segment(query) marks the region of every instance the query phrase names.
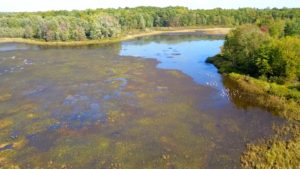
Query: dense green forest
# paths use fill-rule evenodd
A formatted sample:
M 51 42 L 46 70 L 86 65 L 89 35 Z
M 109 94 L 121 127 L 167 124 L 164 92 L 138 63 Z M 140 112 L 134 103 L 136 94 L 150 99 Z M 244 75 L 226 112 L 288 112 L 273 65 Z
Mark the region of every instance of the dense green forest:
M 235 10 L 227 9 L 197 10 L 190 10 L 184 7 L 169 7 L 165 8 L 149 7 L 138 7 L 136 8 L 104 9 L 88 10 L 80 11 L 76 10 L 72 11 L 55 11 L 27 13 L 0 13 L 0 37 L 13 38 L 18 38 L 43 39 L 47 41 L 64 41 L 73 40 L 100 39 L 110 37 L 118 37 L 123 32 L 130 30 L 139 29 L 143 30 L 148 28 L 159 27 L 177 27 L 200 26 L 221 26 L 232 27 L 244 24 L 258 24 L 263 25 L 267 23 L 274 28 L 278 26 L 284 30 L 283 34 L 291 35 L 300 33 L 300 9 L 261 9 L 243 8 Z M 272 33 L 277 35 L 280 30 L 274 29 L 270 29 Z

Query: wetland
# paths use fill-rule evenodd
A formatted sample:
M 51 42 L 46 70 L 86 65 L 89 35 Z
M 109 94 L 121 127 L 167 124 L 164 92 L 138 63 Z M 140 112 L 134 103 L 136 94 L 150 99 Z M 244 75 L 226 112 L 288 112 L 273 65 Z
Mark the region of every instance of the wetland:
M 205 63 L 206 58 L 219 53 L 224 42 L 224 36 L 204 36 L 197 34 L 177 34 L 153 35 L 110 44 L 69 47 L 53 47 L 31 45 L 19 43 L 0 43 L 0 166 L 7 168 L 103 168 L 168 168 L 172 169 L 225 168 L 241 168 L 240 157 L 246 148 L 246 144 L 254 143 L 259 139 L 271 137 L 274 133 L 272 127 L 288 123 L 283 119 L 274 115 L 258 105 L 249 102 L 249 98 L 244 98 L 242 94 L 231 81 L 222 76 L 212 64 Z

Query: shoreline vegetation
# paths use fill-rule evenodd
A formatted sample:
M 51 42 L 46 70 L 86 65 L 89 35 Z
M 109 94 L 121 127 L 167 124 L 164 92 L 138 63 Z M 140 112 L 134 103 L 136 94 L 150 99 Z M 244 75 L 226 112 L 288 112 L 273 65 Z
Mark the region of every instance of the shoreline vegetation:
M 300 121 L 300 91 L 294 89 L 295 86 L 291 85 L 291 86 L 280 85 L 275 83 L 271 83 L 248 76 L 236 73 L 231 73 L 223 75 L 237 85 L 237 88 L 242 91 L 243 98 L 247 98 L 250 103 L 258 105 L 277 115 L 289 120 L 293 120 Z
M 217 27 L 167 27 L 163 27 L 161 28 L 150 29 L 144 30 L 136 30 L 125 33 L 124 33 L 119 37 L 111 38 L 107 38 L 96 40 L 92 40 L 70 41 L 47 41 L 39 39 L 14 38 L 0 38 L 0 43 L 22 43 L 34 45 L 53 46 L 73 46 L 94 45 L 101 44 L 114 43 L 133 39 L 141 37 L 166 34 L 188 33 L 200 35 L 219 35 L 224 36 L 233 28 Z
M 223 47 L 221 53 L 215 56 L 207 58 L 206 62 L 214 64 L 219 69 L 217 70 L 236 84 L 235 86 L 241 90 L 252 102 L 266 109 L 271 112 L 289 120 L 293 120 L 300 121 L 300 42 L 300 38 L 296 36 L 278 37 L 272 37 L 266 32 L 261 31 L 257 26 L 251 25 L 244 25 L 232 30 L 225 38 L 225 42 Z
M 241 163 L 243 168 L 247 169 L 258 168 L 256 169 L 275 168 L 298 168 L 300 165 L 300 75 L 300 40 L 299 35 L 300 31 L 300 27 L 297 27 L 297 33 L 293 35 L 287 34 L 285 28 L 280 28 L 274 36 L 268 26 L 245 25 L 232 30 L 225 38 L 225 42 L 221 53 L 213 57 L 208 58 L 206 62 L 214 64 L 225 77 L 234 83 L 236 87 L 241 91 L 241 97 L 248 100 L 251 103 L 259 106 L 288 120 L 287 123 L 281 126 L 274 125 L 273 128 L 276 133 L 269 138 L 266 138 L 247 144 L 246 149 L 241 156 Z

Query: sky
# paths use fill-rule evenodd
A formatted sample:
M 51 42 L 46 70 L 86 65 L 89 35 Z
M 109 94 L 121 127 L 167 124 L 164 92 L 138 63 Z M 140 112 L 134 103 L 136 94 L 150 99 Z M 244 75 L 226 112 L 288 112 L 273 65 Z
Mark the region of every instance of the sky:
M 284 7 L 293 8 L 300 7 L 300 0 L 0 0 L 0 12 L 9 12 L 32 11 L 60 10 L 71 10 L 76 9 L 81 10 L 85 9 L 106 8 L 130 7 L 143 6 L 155 6 L 159 7 L 174 6 L 183 6 L 187 7 L 191 9 L 208 9 L 217 8 L 217 7 L 234 9 L 242 7 L 266 8 L 268 7 L 272 8 L 275 7 L 280 8 Z

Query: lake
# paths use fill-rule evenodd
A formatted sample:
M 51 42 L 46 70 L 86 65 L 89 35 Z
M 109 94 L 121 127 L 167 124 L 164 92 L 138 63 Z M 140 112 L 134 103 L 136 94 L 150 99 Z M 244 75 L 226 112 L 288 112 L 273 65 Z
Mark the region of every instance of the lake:
M 112 44 L 78 47 L 46 47 L 13 43 L 0 44 L 0 165 L 11 166 L 18 166 L 22 168 L 97 168 L 101 169 L 118 168 L 168 168 L 172 169 L 225 168 L 240 168 L 240 156 L 245 149 L 246 143 L 253 143 L 261 138 L 267 138 L 273 134 L 272 125 L 285 123 L 282 119 L 252 104 L 240 97 L 239 92 L 231 83 L 219 74 L 213 65 L 205 63 L 206 58 L 219 53 L 224 42 L 223 37 L 219 36 L 206 36 L 183 34 L 146 36 L 144 37 Z

